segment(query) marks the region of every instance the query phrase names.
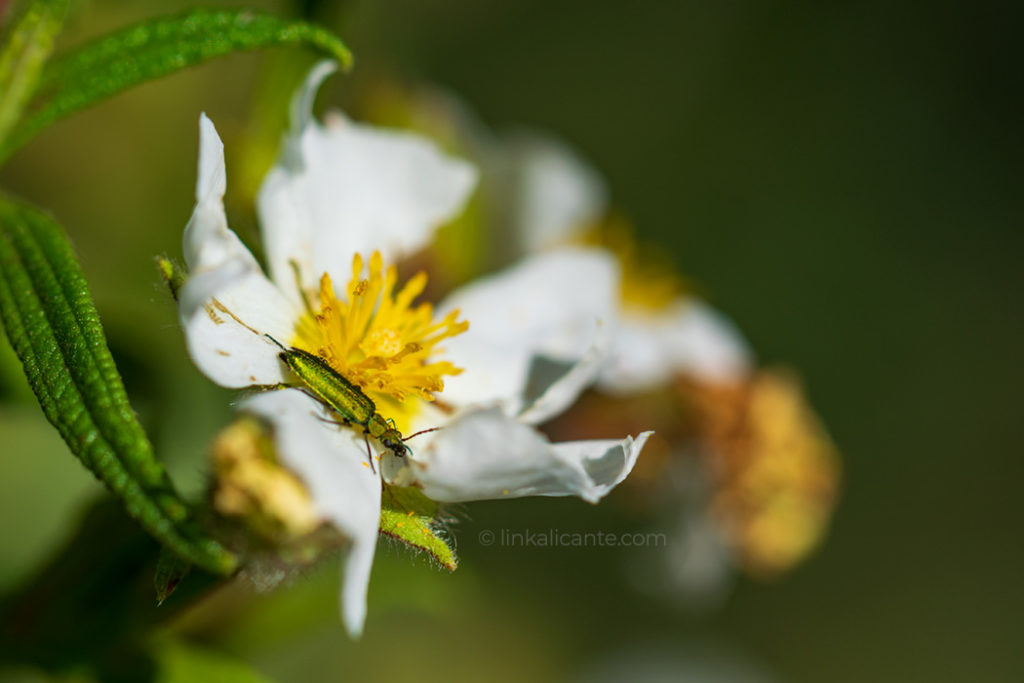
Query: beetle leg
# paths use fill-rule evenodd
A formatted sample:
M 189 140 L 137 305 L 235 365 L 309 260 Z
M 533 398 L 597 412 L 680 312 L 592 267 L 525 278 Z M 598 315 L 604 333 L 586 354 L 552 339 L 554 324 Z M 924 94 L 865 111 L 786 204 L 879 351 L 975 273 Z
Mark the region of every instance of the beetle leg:
M 364 441 L 366 445 L 368 461 L 372 472 L 376 475 L 376 471 L 374 467 L 372 454 L 368 438 L 368 432 L 364 430 Z

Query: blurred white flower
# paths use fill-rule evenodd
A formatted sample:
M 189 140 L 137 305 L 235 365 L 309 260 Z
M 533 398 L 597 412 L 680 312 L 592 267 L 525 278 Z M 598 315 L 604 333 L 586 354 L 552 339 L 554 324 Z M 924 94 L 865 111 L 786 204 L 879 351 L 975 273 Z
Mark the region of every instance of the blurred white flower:
M 284 141 L 282 155 L 261 189 L 258 204 L 270 278 L 228 226 L 222 201 L 226 184 L 222 142 L 205 114 L 200 120 L 200 152 L 196 204 L 184 236 L 184 254 L 191 273 L 180 293 L 179 310 L 190 355 L 200 370 L 219 385 L 236 388 L 294 383 L 272 338 L 315 354 L 360 387 L 403 433 L 441 427 L 416 439 L 416 453 L 400 458 L 385 450 L 379 468 L 368 462 L 362 432 L 341 426 L 328 408 L 296 387 L 262 393 L 243 400 L 242 409 L 268 419 L 274 427 L 277 456 L 308 487 L 316 513 L 352 541 L 343 568 L 342 612 L 349 633 L 358 637 L 365 618 L 367 589 L 379 525 L 382 482 L 417 486 L 433 499 L 449 502 L 532 495 L 577 496 L 594 503 L 628 475 L 649 433 L 633 438 L 552 444 L 531 426 L 564 410 L 599 372 L 606 353 L 607 330 L 614 322 L 619 273 L 615 260 L 603 250 L 576 247 L 553 250 L 453 293 L 440 307 L 437 319 L 430 304 L 412 305 L 427 283 L 422 273 L 396 291 L 397 270 L 384 264 L 426 246 L 438 226 L 459 212 L 476 179 L 473 167 L 442 154 L 432 143 L 414 135 L 355 124 L 337 114 L 321 125 L 310 114 L 316 88 L 333 67 L 321 64 L 313 70 L 293 104 L 293 128 Z M 448 360 L 435 360 L 443 341 Z M 360 256 L 374 252 L 367 265 Z
M 556 138 L 534 132 L 519 131 L 496 142 L 503 148 L 500 156 L 508 166 L 504 169 L 516 194 L 509 203 L 509 212 L 514 222 L 513 231 L 523 249 L 531 253 L 565 244 L 579 237 L 580 232 L 600 221 L 608 210 L 608 193 L 605 182 L 596 169 L 579 157 L 571 147 Z
M 757 368 L 748 345 L 733 322 L 693 294 L 662 252 L 636 244 L 629 224 L 609 210 L 604 179 L 566 144 L 547 135 L 526 131 L 496 135 L 479 121 L 456 97 L 430 88 L 385 91 L 378 111 L 401 110 L 402 119 L 469 153 L 482 168 L 481 208 L 457 235 L 498 264 L 524 254 L 545 253 L 572 244 L 592 244 L 614 255 L 622 273 L 613 324 L 608 329 L 611 357 L 601 373 L 597 391 L 587 393 L 561 421 L 549 426 L 549 432 L 569 439 L 599 424 L 614 433 L 654 424 L 661 432 L 631 480 L 631 493 L 663 512 L 671 537 L 668 548 L 651 549 L 663 561 L 638 556 L 637 584 L 660 595 L 677 594 L 688 607 L 708 607 L 726 594 L 737 566 L 757 577 L 775 576 L 800 562 L 823 538 L 839 486 L 838 454 L 796 382 L 784 373 Z M 461 243 L 450 240 L 434 249 L 460 252 Z
M 611 244 L 625 271 L 616 325 L 611 338 L 611 361 L 603 370 L 599 385 L 611 393 L 628 394 L 662 385 L 677 373 L 713 382 L 725 382 L 744 377 L 752 368 L 752 352 L 737 327 L 723 314 L 693 295 L 665 290 L 663 278 L 654 277 L 649 283 L 642 258 L 636 258 L 634 246 L 628 236 L 618 236 L 618 244 Z M 529 253 L 557 245 L 586 240 L 590 231 L 608 214 L 606 189 L 600 175 L 563 142 L 532 131 L 503 139 L 507 167 L 504 172 L 519 193 L 512 202 L 514 222 L 511 228 Z

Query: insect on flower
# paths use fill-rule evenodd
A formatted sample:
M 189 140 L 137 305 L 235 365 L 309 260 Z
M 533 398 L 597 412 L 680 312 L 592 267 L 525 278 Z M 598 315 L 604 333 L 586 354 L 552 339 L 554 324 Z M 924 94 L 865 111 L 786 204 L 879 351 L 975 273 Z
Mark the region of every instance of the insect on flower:
M 402 458 L 412 450 L 405 444 L 402 435 L 391 420 L 386 420 L 377 412 L 375 403 L 360 388 L 330 366 L 324 359 L 296 347 L 286 348 L 271 335 L 264 334 L 282 350 L 278 356 L 304 384 L 303 388 L 329 407 L 347 426 L 358 425 L 363 427 L 364 438 L 373 437 L 397 457 Z M 367 442 L 368 455 L 372 469 L 373 465 Z M 424 430 L 409 437 L 424 433 L 432 430 Z
M 281 159 L 263 183 L 258 206 L 267 259 L 267 272 L 229 226 L 223 202 L 226 184 L 223 146 L 211 121 L 202 115 L 196 203 L 182 239 L 189 277 L 179 291 L 179 314 L 190 356 L 202 372 L 224 388 L 274 389 L 245 398 L 239 409 L 271 425 L 275 460 L 305 487 L 314 520 L 329 523 L 349 542 L 343 563 L 342 615 L 352 637 L 361 634 L 366 614 L 366 594 L 386 501 L 398 488 L 417 487 L 429 500 L 452 503 L 527 496 L 575 496 L 595 504 L 630 473 L 649 434 L 553 444 L 533 426 L 566 409 L 597 371 L 604 357 L 599 330 L 611 313 L 618 272 L 610 259 L 592 249 L 562 249 L 453 291 L 440 304 L 414 303 L 428 283 L 425 272 L 398 286 L 398 268 L 386 262 L 415 252 L 429 243 L 436 228 L 456 216 L 475 183 L 475 169 L 414 136 L 374 129 L 339 118 L 329 125 L 319 124 L 308 110 L 316 88 L 332 67 L 316 66 L 296 99 L 294 123 Z M 421 424 L 443 427 L 417 454 L 406 446 Z M 355 438 L 360 425 L 367 446 L 372 435 L 383 454 L 379 468 L 368 462 Z M 554 372 L 532 373 L 537 358 L 562 362 Z M 448 547 L 440 552 L 454 568 L 454 557 Z M 333 283 L 349 271 L 345 287 Z M 465 335 L 471 318 L 475 334 Z

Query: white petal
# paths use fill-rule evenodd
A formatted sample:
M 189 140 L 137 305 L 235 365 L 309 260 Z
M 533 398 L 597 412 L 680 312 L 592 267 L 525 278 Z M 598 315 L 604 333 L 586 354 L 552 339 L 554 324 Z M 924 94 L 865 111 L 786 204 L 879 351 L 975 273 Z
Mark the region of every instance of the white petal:
M 531 361 L 525 390 L 522 395 L 522 407 L 516 416 L 519 421 L 533 425 L 540 424 L 561 413 L 571 406 L 583 391 L 595 381 L 606 364 L 610 347 L 610 338 L 607 325 L 599 324 L 590 346 L 577 361 L 570 363 L 559 363 L 542 356 L 534 356 Z
M 566 243 L 601 217 L 606 209 L 606 189 L 602 178 L 569 147 L 556 139 L 537 133 L 527 133 L 513 137 L 508 143 L 518 195 L 514 209 L 516 213 L 515 233 L 519 236 L 525 251 L 529 253 Z
M 269 334 L 287 343 L 299 313 L 264 276 L 253 256 L 228 227 L 222 201 L 225 188 L 223 146 L 212 123 L 204 114 L 200 119 L 200 154 L 197 187 L 197 202 L 184 235 L 184 251 L 191 273 L 179 296 L 179 316 L 183 326 L 190 355 L 201 371 L 217 383 L 229 387 L 242 387 L 257 384 L 272 384 L 282 381 L 282 370 L 275 345 L 261 335 Z
M 457 502 L 508 497 L 574 495 L 593 503 L 606 494 L 630 472 L 650 432 L 645 432 L 635 439 L 590 441 L 552 444 L 540 433 L 506 415 L 498 407 L 466 413 L 435 433 L 429 444 L 410 458 L 410 476 L 426 495 L 438 501 Z
M 223 145 L 211 121 L 205 114 L 201 112 L 200 119 L 200 148 L 196 189 L 196 203 L 213 202 L 221 202 L 226 190 L 226 173 L 224 161 Z
M 334 61 L 324 60 L 315 65 L 293 97 L 290 108 L 291 130 L 282 140 L 279 159 L 264 179 L 257 197 L 257 205 L 261 226 L 261 235 L 269 263 L 271 275 L 286 294 L 296 302 L 300 301 L 299 277 L 303 288 L 315 288 L 320 273 L 315 273 L 313 264 L 314 238 L 312 214 L 302 178 L 305 168 L 302 147 L 302 132 L 307 128 L 316 126 L 312 110 L 317 92 L 323 81 L 338 69 Z M 349 273 L 347 266 L 341 273 Z
M 332 60 L 322 60 L 311 68 L 303 83 L 293 96 L 290 106 L 291 130 L 296 133 L 292 138 L 297 138 L 305 128 L 316 123 L 314 119 L 313 108 L 318 91 L 323 82 L 331 75 L 338 71 L 338 64 Z M 301 159 L 296 159 L 293 163 L 301 163 Z
M 516 266 L 496 275 L 478 280 L 452 294 L 440 307 L 442 313 L 457 308 L 470 324 L 468 331 L 445 342 L 446 356 L 466 372 L 447 380 L 443 396 L 446 402 L 458 405 L 500 402 L 511 415 L 529 406 L 529 395 L 539 396 L 548 389 L 531 390 L 531 373 L 536 381 L 538 368 L 547 370 L 560 363 L 564 375 L 581 359 L 585 359 L 587 372 L 577 371 L 563 387 L 569 391 L 553 395 L 556 399 L 534 417 L 548 417 L 566 406 L 582 388 L 580 379 L 588 380 L 589 365 L 603 360 L 586 355 L 594 346 L 602 325 L 614 320 L 618 294 L 618 265 L 606 250 L 589 248 L 563 248 L 530 257 Z M 548 373 L 547 385 L 559 377 L 557 373 Z
M 225 170 L 223 145 L 211 121 L 204 113 L 200 115 L 200 139 L 195 208 L 183 236 L 183 250 L 186 262 L 192 275 L 216 267 L 228 260 L 238 260 L 250 267 L 258 269 L 258 264 L 234 232 L 229 229 L 223 205 L 223 198 L 225 190 Z
M 625 479 L 633 469 L 643 447 L 654 431 L 644 431 L 635 438 L 628 436 L 621 440 L 586 440 L 553 444 L 554 449 L 562 461 L 578 463 L 584 467 L 590 480 L 588 487 L 582 491 L 572 493 L 594 504 Z
M 263 335 L 268 334 L 286 345 L 292 335 L 299 312 L 258 270 L 254 271 L 235 261 L 229 261 L 218 268 L 190 277 L 180 292 L 179 313 L 189 354 L 200 371 L 219 385 L 232 388 L 281 383 L 285 378 L 283 367 L 278 358 L 279 348 Z
M 378 532 L 381 500 L 380 477 L 368 468 L 364 442 L 352 430 L 323 422 L 328 417 L 321 405 L 298 390 L 281 390 L 261 394 L 246 400 L 243 409 L 269 419 L 275 428 L 275 444 L 279 459 L 302 480 L 310 492 L 317 513 L 332 524 L 352 542 L 343 566 L 342 614 L 346 628 L 353 639 L 361 635 L 366 613 L 366 597 Z
M 711 382 L 724 382 L 739 379 L 751 370 L 752 352 L 736 326 L 722 314 L 699 300 L 687 297 L 679 300 L 665 312 L 655 314 L 621 313 L 613 341 L 612 361 L 605 367 L 600 383 L 601 388 L 618 393 L 629 393 L 661 384 L 675 374 L 688 374 Z
M 282 157 L 266 177 L 257 201 L 272 277 L 281 287 L 290 287 L 295 280 L 292 262 L 299 264 L 304 287 L 313 287 L 323 272 L 348 274 L 354 254 L 380 250 L 388 261 L 407 255 L 425 246 L 437 228 L 461 210 L 476 181 L 476 171 L 470 164 L 444 155 L 430 140 L 414 134 L 354 123 L 336 114 L 326 126 L 318 124 L 308 113 L 312 92 L 324 75 L 324 67 L 316 68 L 297 97 L 298 125 L 284 144 Z
M 705 379 L 721 381 L 735 379 L 749 372 L 753 355 L 751 349 L 736 325 L 724 315 L 707 304 L 691 297 L 678 303 L 672 317 L 675 322 L 666 333 L 670 337 L 671 359 L 672 365 L 678 369 Z

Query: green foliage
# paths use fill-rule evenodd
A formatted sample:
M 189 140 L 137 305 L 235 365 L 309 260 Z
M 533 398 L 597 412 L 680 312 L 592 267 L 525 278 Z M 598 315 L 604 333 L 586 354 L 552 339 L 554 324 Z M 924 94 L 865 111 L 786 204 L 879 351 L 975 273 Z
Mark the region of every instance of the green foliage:
M 186 279 L 186 275 L 182 268 L 165 256 L 156 257 L 156 262 L 160 275 L 164 280 L 174 300 L 177 301 L 180 289 L 184 284 Z
M 162 604 L 175 590 L 181 582 L 188 575 L 192 564 L 182 559 L 178 555 L 164 547 L 160 553 L 154 575 L 154 587 L 156 591 L 157 603 Z
M 173 620 L 226 579 L 196 569 L 183 579 L 174 594 L 159 606 L 153 599 L 153 574 L 162 547 L 123 512 L 120 502 L 107 495 L 88 507 L 67 532 L 67 542 L 10 593 L 0 596 L 0 670 L 5 663 L 31 664 L 58 675 L 72 671 L 95 672 L 97 681 L 153 680 L 147 675 L 153 668 L 149 655 L 151 635 L 158 626 Z M 0 680 L 7 680 L 0 671 Z
M 280 45 L 305 45 L 324 53 L 347 67 L 352 63 L 351 54 L 341 41 L 329 31 L 305 22 L 282 19 L 250 11 L 216 10 L 195 10 L 184 15 L 145 22 L 97 40 L 47 65 L 42 74 L 39 91 L 32 104 L 32 112 L 16 128 L 0 150 L 0 161 L 49 125 L 66 116 L 139 84 L 230 53 Z
M 5 140 L 8 132 L 17 122 L 23 110 L 33 93 L 43 67 L 52 51 L 55 36 L 60 32 L 67 9 L 68 0 L 37 0 L 29 5 L 5 37 L 0 56 L 0 141 Z
M 417 489 L 396 487 L 385 484 L 382 493 L 382 505 L 379 532 L 426 552 L 447 569 L 454 570 L 457 566 L 457 561 L 453 550 L 439 534 L 436 527 L 439 508 L 436 502 L 428 498 Z
M 155 683 L 194 683 L 200 681 L 215 681 L 219 683 L 269 683 L 269 679 L 265 678 L 245 663 L 211 649 L 183 643 L 171 641 L 160 644 L 156 649 L 155 656 L 157 667 Z
M 0 197 L 0 317 L 43 411 L 76 456 L 122 501 L 129 515 L 181 557 L 219 575 L 232 572 L 236 559 L 214 541 L 203 536 L 192 520 L 188 506 L 177 494 L 128 402 L 123 383 L 110 354 L 98 316 L 83 275 L 63 230 L 53 219 L 31 207 Z
M 0 433 L 4 437 L 0 455 L 0 547 L 0 595 L 21 583 L 63 544 L 70 530 L 88 500 L 96 497 L 100 487 L 88 471 L 69 462 L 66 445 L 41 412 L 27 384 L 20 364 L 4 338 L 0 343 L 0 355 L 13 358 L 11 371 L 18 373 L 19 388 L 27 395 L 13 404 L 8 396 L 0 396 Z

